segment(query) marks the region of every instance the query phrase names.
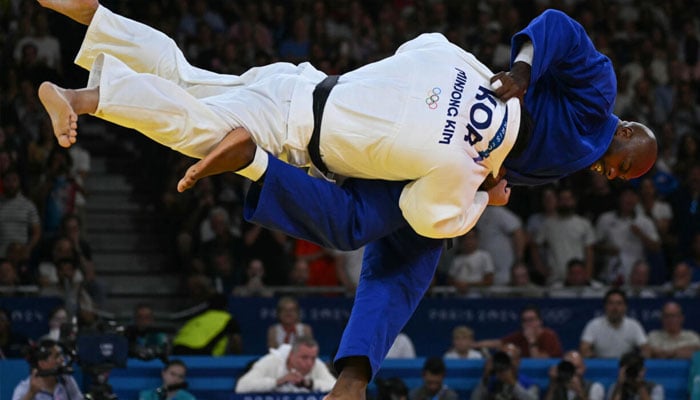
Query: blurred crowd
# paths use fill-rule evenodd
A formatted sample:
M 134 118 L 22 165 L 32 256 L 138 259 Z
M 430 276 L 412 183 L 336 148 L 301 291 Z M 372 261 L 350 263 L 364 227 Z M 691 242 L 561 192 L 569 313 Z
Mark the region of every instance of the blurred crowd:
M 508 207 L 489 207 L 473 231 L 457 239 L 442 261 L 434 283 L 462 297 L 494 294 L 497 288 L 512 286 L 519 295 L 539 296 L 544 288 L 551 297 L 581 296 L 602 298 L 608 287 L 619 287 L 633 297 L 697 297 L 700 291 L 700 162 L 698 146 L 700 128 L 700 4 L 693 2 L 538 0 L 485 1 L 433 0 L 255 0 L 130 1 L 108 0 L 102 3 L 119 13 L 153 26 L 174 38 L 191 64 L 225 74 L 239 74 L 254 66 L 280 61 L 311 63 L 328 74 L 340 74 L 392 54 L 400 44 L 424 32 L 440 32 L 475 55 L 495 72 L 509 69 L 510 37 L 546 8 L 561 8 L 584 26 L 598 49 L 612 59 L 618 77 L 617 116 L 646 123 L 657 133 L 660 155 L 653 170 L 634 182 L 612 182 L 585 170 L 551 186 L 515 189 Z M 50 121 L 37 97 L 37 86 L 48 79 L 68 87 L 83 87 L 87 74 L 71 63 L 86 29 L 42 8 L 34 0 L 0 0 L 0 280 L 1 294 L 15 294 L 13 287 L 38 284 L 40 294 L 64 296 L 68 312 L 102 303 L 107 295 L 82 227 L 90 189 L 84 185 L 90 170 L 90 152 L 78 144 L 66 150 L 57 146 Z M 131 134 L 134 162 L 143 172 L 137 186 L 166 221 L 160 229 L 163 251 L 168 253 L 168 269 L 182 276 L 183 290 L 195 303 L 216 293 L 240 296 L 272 296 L 276 287 L 341 287 L 351 295 L 358 280 L 363 251 L 337 252 L 244 222 L 241 209 L 247 182 L 233 173 L 207 178 L 185 194 L 175 192 L 177 180 L 193 160 Z

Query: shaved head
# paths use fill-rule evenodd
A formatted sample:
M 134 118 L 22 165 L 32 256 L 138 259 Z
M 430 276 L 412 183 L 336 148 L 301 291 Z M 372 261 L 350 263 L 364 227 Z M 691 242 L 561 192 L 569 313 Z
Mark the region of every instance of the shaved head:
M 637 178 L 643 175 L 653 167 L 657 157 L 657 142 L 654 133 L 646 126 L 638 122 L 620 121 L 610 145 L 604 155 L 591 166 L 591 170 L 605 176 L 611 180 L 617 178 L 625 180 Z

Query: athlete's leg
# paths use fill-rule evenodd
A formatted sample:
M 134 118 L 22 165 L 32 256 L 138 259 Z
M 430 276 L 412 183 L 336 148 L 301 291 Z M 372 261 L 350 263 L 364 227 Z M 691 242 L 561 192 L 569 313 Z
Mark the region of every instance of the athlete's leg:
M 363 260 L 363 267 L 350 318 L 342 337 L 335 361 L 336 369 L 341 371 L 337 382 L 327 399 L 341 399 L 364 398 L 363 392 L 372 376 L 376 374 L 390 347 L 401 330 L 411 317 L 432 281 L 442 251 L 442 241 L 419 236 L 408 226 L 388 236 L 368 245 Z
M 136 129 L 155 141 L 191 157 L 202 158 L 216 146 L 235 127 L 231 121 L 225 121 L 203 101 L 192 96 L 185 90 L 174 83 L 154 75 L 136 73 L 119 60 L 104 53 L 97 58 L 89 79 L 88 88 L 99 88 L 99 98 L 96 108 L 91 110 L 72 110 L 76 114 L 89 112 L 98 117 L 128 128 Z M 65 108 L 55 107 L 61 94 L 69 93 L 48 84 L 42 88 L 54 88 L 40 93 L 53 121 L 59 121 L 54 124 L 55 133 L 59 138 L 66 133 L 63 124 Z M 72 91 L 75 96 L 86 95 L 95 91 Z M 72 124 L 67 135 L 75 139 Z M 72 114 L 68 112 L 70 119 Z
M 81 48 L 74 62 L 87 70 L 92 69 L 94 61 L 101 53 L 108 54 L 120 60 L 136 72 L 153 74 L 169 80 L 190 91 L 198 98 L 216 95 L 224 92 L 228 86 L 241 84 L 239 77 L 234 75 L 223 75 L 201 69 L 190 65 L 175 42 L 165 34 L 142 23 L 117 15 L 94 0 L 42 0 L 38 2 L 45 7 L 52 9 L 88 26 Z

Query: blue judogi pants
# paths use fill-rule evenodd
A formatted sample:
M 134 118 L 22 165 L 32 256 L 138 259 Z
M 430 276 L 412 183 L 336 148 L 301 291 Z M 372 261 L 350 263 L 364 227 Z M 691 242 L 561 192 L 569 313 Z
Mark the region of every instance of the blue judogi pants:
M 340 186 L 308 176 L 304 171 L 271 157 L 263 185 L 253 184 L 246 197 L 243 215 L 247 220 L 326 247 L 349 250 L 358 248 L 366 244 L 362 270 L 351 315 L 342 337 L 335 360 L 336 366 L 342 369 L 343 359 L 353 356 L 367 356 L 374 377 L 396 337 L 410 318 L 432 281 L 442 250 L 442 241 L 423 237 L 415 233 L 403 217 L 398 205 L 399 196 L 406 182 L 348 179 Z

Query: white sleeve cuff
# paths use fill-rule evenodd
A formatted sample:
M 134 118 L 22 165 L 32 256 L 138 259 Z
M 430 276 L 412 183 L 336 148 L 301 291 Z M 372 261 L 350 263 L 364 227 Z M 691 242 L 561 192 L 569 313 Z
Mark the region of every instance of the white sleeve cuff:
M 534 47 L 531 41 L 526 41 L 528 42 L 523 43 L 518 54 L 515 59 L 513 63 L 521 61 L 527 63 L 528 65 L 532 65 L 532 61 L 534 57 Z
M 268 154 L 257 145 L 255 155 L 253 161 L 247 166 L 235 172 L 240 175 L 249 179 L 255 181 L 259 180 L 267 170 L 269 160 L 268 159 Z

